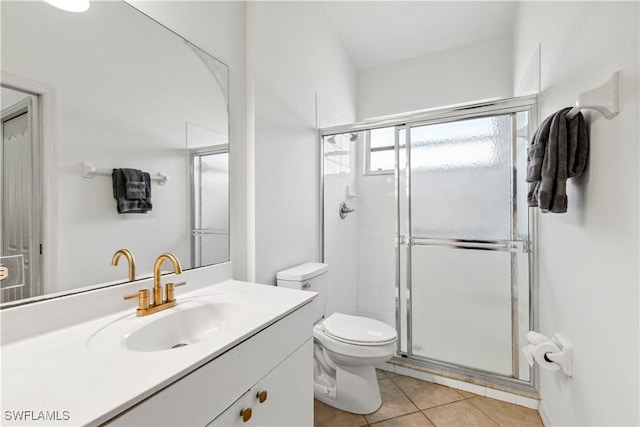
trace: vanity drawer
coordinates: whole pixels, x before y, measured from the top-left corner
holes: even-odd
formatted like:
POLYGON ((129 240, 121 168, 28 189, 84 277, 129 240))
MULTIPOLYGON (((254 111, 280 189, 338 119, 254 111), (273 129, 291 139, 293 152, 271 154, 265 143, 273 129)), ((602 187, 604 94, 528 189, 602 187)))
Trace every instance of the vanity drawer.
POLYGON ((258 382, 206 427, 223 426, 313 426, 313 389, 312 385, 313 367, 310 362, 313 357, 313 340, 312 337, 258 382), (264 393, 262 403, 260 399, 260 393, 264 393), (246 417, 246 411, 250 411, 250 417, 246 417))
MULTIPOLYGON (((116 426, 205 426, 236 401, 263 377, 277 366, 312 336, 313 304, 309 303, 285 317, 211 361, 170 385, 111 420, 106 424, 116 426)), ((312 354, 305 363, 312 367, 312 354)))

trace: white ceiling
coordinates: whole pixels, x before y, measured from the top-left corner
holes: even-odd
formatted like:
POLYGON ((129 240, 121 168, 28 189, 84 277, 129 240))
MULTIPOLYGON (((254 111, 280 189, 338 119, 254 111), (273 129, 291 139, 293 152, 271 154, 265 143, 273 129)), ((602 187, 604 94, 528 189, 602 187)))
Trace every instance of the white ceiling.
POLYGON ((401 60, 504 35, 511 34, 518 3, 513 1, 422 1, 329 1, 323 2, 326 12, 337 33, 350 55, 357 69, 366 69, 401 60))

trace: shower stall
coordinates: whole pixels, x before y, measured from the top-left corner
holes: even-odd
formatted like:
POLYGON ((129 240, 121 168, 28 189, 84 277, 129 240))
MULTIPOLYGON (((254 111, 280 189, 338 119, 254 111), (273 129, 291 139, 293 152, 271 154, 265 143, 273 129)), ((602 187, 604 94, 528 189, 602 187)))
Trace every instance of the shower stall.
POLYGON ((320 129, 322 217, 322 257, 330 266, 329 308, 375 318, 396 327, 399 337, 395 361, 511 389, 534 390, 533 372, 519 351, 526 343, 526 333, 535 326, 535 212, 527 207, 526 158, 527 143, 536 123, 536 97, 524 97, 454 108, 438 109, 417 114, 324 129, 320 129))

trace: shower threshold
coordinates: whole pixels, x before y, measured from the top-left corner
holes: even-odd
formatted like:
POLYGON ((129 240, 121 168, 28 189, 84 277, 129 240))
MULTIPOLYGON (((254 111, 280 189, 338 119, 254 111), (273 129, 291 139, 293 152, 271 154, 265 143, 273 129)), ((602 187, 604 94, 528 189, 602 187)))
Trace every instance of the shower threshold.
POLYGON ((475 386, 509 393, 532 399, 540 399, 539 394, 536 389, 536 381, 524 381, 490 372, 417 357, 408 357, 404 355, 396 355, 388 362, 378 368, 406 375, 455 388, 469 389, 475 386), (464 387, 470 383, 472 387, 464 387), (459 386, 459 382, 464 383, 459 386))

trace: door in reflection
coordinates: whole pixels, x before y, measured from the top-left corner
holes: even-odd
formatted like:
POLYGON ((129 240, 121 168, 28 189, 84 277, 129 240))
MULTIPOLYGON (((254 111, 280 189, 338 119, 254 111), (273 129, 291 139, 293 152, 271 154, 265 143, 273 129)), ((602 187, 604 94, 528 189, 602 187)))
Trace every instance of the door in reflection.
POLYGON ((37 132, 37 97, 11 89, 2 88, 2 111, 1 118, 2 148, 0 152, 0 198, 2 207, 0 217, 1 226, 0 237, 0 267, 4 271, 0 280, 1 298, 0 302, 10 302, 43 294, 42 281, 40 275, 41 268, 40 207, 40 149, 37 132))

